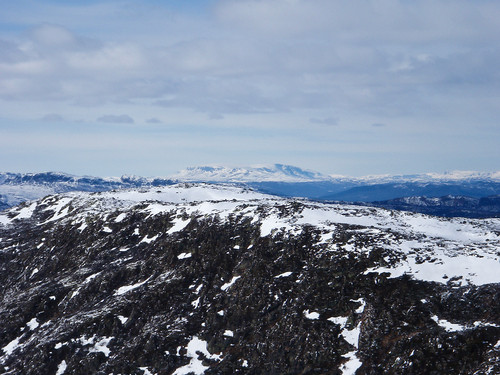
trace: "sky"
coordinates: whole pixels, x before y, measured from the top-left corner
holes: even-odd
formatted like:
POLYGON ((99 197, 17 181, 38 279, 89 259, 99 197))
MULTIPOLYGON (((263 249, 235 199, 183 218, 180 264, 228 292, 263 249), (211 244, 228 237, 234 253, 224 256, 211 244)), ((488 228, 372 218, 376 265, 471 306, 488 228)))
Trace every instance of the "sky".
POLYGON ((80 175, 113 176, 132 174, 147 176, 166 176, 191 165, 244 166, 281 163, 330 174, 357 176, 373 174, 403 174, 459 170, 500 171, 500 2, 496 0, 336 0, 172 0, 166 1, 0 0, 0 171, 21 172, 60 171, 80 175))

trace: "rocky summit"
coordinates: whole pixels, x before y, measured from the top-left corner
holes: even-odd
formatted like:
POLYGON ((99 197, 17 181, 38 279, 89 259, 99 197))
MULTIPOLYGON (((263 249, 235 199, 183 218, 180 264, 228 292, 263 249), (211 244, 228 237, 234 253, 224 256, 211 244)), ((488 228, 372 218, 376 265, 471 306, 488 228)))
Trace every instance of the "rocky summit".
POLYGON ((499 374, 500 368, 500 219, 442 218, 370 207, 318 203, 304 200, 278 198, 235 187, 200 184, 180 184, 164 187, 96 193, 72 192, 28 202, 0 213, 0 372, 7 374, 430 374, 499 374))

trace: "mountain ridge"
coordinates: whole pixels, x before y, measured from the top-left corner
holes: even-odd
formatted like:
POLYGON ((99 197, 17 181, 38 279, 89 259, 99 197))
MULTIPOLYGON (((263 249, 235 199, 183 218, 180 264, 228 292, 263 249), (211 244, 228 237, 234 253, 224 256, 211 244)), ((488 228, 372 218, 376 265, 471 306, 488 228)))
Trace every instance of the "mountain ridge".
MULTIPOLYGON (((26 174, 16 173, 0 173, 0 209, 5 209, 25 201, 40 198, 47 195, 72 191, 106 191, 116 189, 167 186, 183 180, 193 182, 203 182, 237 184, 249 187, 264 193, 287 197, 300 197, 318 200, 329 200, 351 202, 376 202, 413 196, 430 197, 440 197, 448 195, 483 198, 500 194, 500 182, 497 178, 500 173, 466 172, 456 172, 444 174, 428 174, 400 176, 371 176, 363 178, 331 176, 286 165, 278 164, 270 167, 262 166, 253 169, 243 168, 209 167, 194 167, 171 177, 146 177, 125 175, 120 177, 105 177, 77 176, 59 172, 30 173, 26 174)), ((481 212, 478 217, 485 214, 481 212)))
POLYGON ((500 371, 500 295, 498 270, 500 238, 500 220, 446 219, 369 207, 329 204, 266 195, 239 187, 184 183, 162 187, 139 188, 96 193, 70 192, 28 202, 0 213, 0 346, 0 369, 6 374, 32 375, 44 373, 103 374, 257 374, 384 374, 494 373, 500 371))

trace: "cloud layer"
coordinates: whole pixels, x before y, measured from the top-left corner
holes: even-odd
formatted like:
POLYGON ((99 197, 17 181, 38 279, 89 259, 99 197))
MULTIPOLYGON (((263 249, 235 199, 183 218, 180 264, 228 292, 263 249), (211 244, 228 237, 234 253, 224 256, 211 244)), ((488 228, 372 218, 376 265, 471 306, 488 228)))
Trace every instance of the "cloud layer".
POLYGON ((42 119, 56 121, 46 113, 56 113, 60 120, 115 123, 176 124, 207 125, 285 129, 321 128, 324 136, 347 138, 366 130, 398 129, 390 137, 405 137, 420 131, 427 132, 475 132, 478 140, 498 132, 500 78, 498 67, 500 63, 500 4, 496 1, 452 1, 354 0, 347 2, 324 0, 261 0, 171 2, 163 4, 151 1, 137 3, 121 1, 87 2, 37 2, 21 0, 6 7, 0 17, 0 80, 0 112, 10 120, 42 119))

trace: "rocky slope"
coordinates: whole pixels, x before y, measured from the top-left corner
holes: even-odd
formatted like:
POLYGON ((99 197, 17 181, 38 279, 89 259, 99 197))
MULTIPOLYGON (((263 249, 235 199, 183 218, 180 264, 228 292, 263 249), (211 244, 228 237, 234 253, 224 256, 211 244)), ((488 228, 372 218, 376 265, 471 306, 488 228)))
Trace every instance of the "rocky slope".
POLYGON ((233 187, 183 184, 159 188, 98 193, 67 193, 27 203, 0 213, 0 369, 6 374, 338 374, 491 374, 500 372, 500 220, 445 219, 380 209, 276 198, 233 187))

